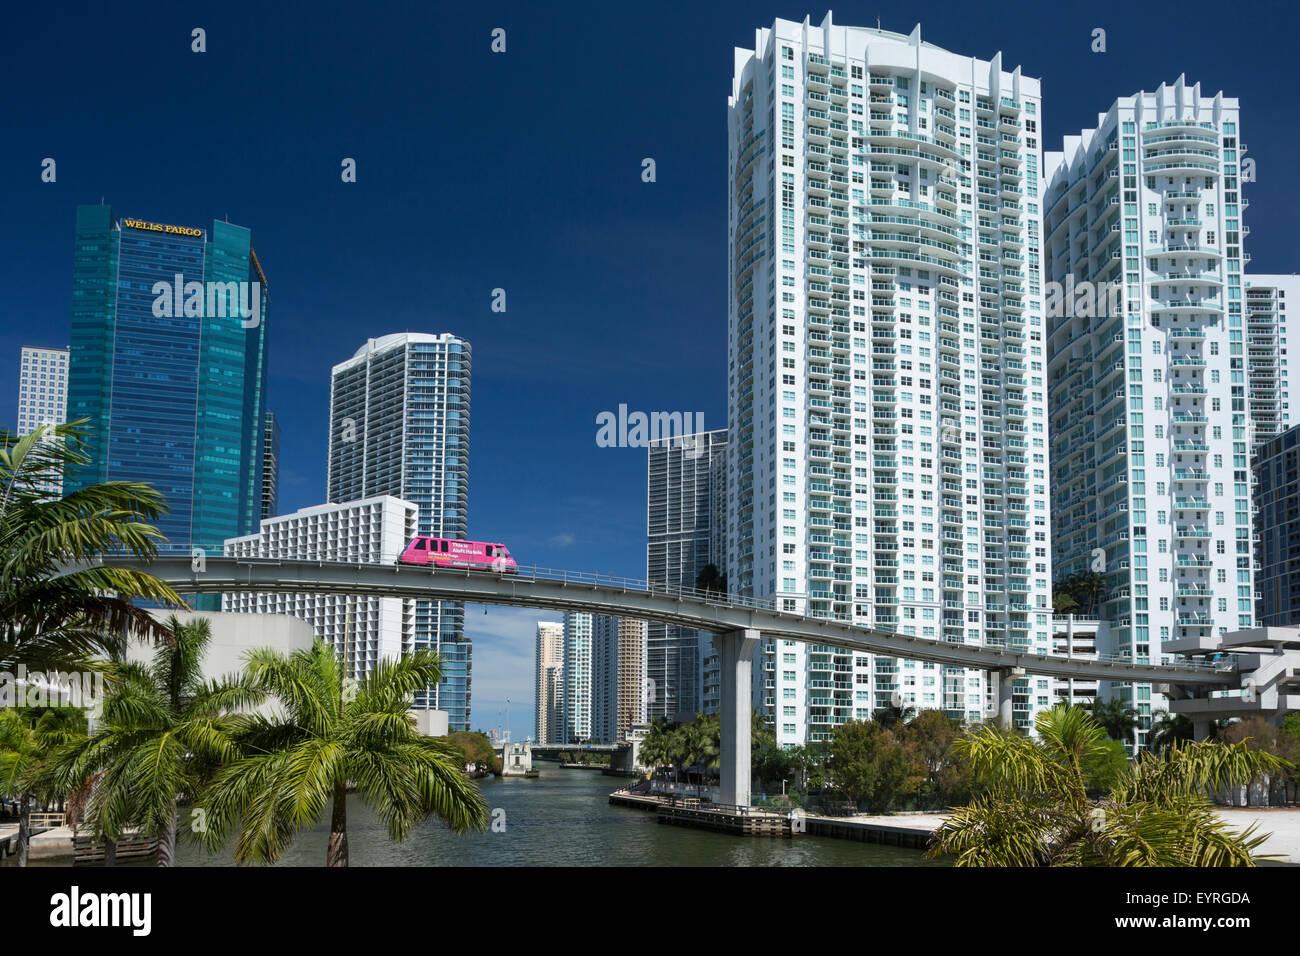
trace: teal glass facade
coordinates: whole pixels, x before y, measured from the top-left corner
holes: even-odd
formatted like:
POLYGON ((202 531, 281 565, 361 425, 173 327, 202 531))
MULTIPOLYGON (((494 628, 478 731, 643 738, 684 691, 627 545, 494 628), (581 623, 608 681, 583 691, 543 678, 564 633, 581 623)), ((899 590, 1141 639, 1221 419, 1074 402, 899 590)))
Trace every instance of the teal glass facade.
POLYGON ((201 548, 218 555, 226 538, 256 531, 262 510, 269 295, 248 228, 217 221, 208 229, 178 227, 113 216, 111 206, 90 206, 77 209, 67 419, 89 419, 93 463, 64 480, 68 490, 105 480, 148 481, 164 494, 171 510, 158 522, 170 549, 201 548), (232 299, 219 304, 211 292, 213 283, 230 283, 246 297, 250 311, 257 295, 256 322, 239 314, 232 299), (189 283, 200 283, 198 295, 168 295, 181 276, 183 293, 189 283))

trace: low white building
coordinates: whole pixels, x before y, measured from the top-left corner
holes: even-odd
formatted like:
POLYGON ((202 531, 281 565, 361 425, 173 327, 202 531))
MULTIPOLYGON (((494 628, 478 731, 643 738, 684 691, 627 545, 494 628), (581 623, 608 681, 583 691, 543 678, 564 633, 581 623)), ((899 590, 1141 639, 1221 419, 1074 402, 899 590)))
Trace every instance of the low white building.
MULTIPOLYGON (((259 533, 225 540, 224 550, 229 557, 308 559, 393 564, 417 532, 418 510, 414 503, 384 495, 338 504, 325 504, 262 520, 259 533)), ((413 651, 415 632, 415 602, 411 599, 365 595, 242 592, 223 596, 223 610, 267 614, 289 614, 310 624, 318 635, 345 657, 349 676, 362 680, 383 658, 397 659, 413 651)))
MULTIPOLYGON (((1105 622, 1069 615, 1058 615, 1053 617, 1052 653, 1093 660, 1098 659, 1099 653, 1108 653, 1108 628, 1105 622)), ((1079 706, 1088 706, 1098 695, 1100 682, 1095 679, 1088 679, 1055 677, 1050 679, 1050 703, 1054 705, 1063 700, 1079 706)), ((1044 678, 1036 678, 1036 692, 1039 697, 1044 695, 1044 678)))
MULTIPOLYGON (((184 625, 207 619, 211 630, 211 639, 202 663, 202 676, 208 680, 217 680, 241 671, 248 651, 266 647, 287 655, 299 650, 311 649, 316 633, 310 624, 296 617, 282 614, 199 612, 186 612, 173 615, 184 625)), ((128 662, 152 663, 157 649, 148 642, 135 641, 127 649, 128 662)), ((150 612, 155 619, 166 622, 174 613, 160 610, 150 612)))

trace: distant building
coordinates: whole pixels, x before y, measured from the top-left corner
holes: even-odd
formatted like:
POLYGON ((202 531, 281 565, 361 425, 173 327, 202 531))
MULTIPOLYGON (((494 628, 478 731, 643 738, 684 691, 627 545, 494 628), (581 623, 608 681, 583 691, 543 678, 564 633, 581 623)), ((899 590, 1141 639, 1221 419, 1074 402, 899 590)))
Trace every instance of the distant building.
POLYGON ((1287 349, 1300 347, 1300 275, 1274 275, 1250 274, 1245 277, 1247 379, 1250 419, 1254 428, 1252 453, 1258 453, 1261 445, 1287 429, 1300 423, 1300 409, 1291 410, 1289 393, 1299 384, 1300 366, 1290 360, 1287 349))
POLYGON ((562 721, 560 707, 563 691, 563 646, 564 624, 557 622, 538 622, 536 633, 535 674, 535 717, 536 739, 539 744, 559 743, 562 721))
POLYGON ((1257 587, 1256 618, 1262 627, 1276 627, 1300 624, 1300 424, 1266 441, 1258 450, 1254 463, 1257 546, 1257 587))
POLYGON ((646 622, 580 612, 565 613, 562 640, 563 659, 558 682, 562 688, 558 705, 561 724, 557 739, 540 742, 578 743, 610 743, 626 741, 633 726, 645 722, 645 688, 646 622))
MULTIPOLYGON (((20 360, 17 429, 19 435, 29 434, 41 425, 61 423, 66 421, 68 350, 33 347, 22 347, 20 360)), ((40 488, 56 496, 62 493, 62 481, 41 482, 40 488)))
POLYGON ((273 412, 267 411, 263 439, 262 500, 262 518, 268 518, 278 514, 278 491, 280 448, 280 428, 273 412))
POLYGON ((646 622, 634 619, 599 616, 595 618, 593 660, 593 739, 606 743, 626 742, 633 726, 644 722, 646 718, 646 622))
MULTIPOLYGON (((225 542, 225 554, 233 557, 307 559, 392 565, 415 533, 419 511, 414 504, 389 496, 377 496, 357 501, 308 507, 288 515, 264 519, 257 534, 232 538, 225 542)), ((384 659, 397 660, 415 649, 415 603, 412 599, 371 595, 318 594, 295 592, 239 592, 223 596, 223 611, 294 615, 312 625, 318 635, 344 658, 348 675, 362 680, 384 659)))
POLYGON ((562 743, 577 743, 591 741, 593 737, 593 715, 594 693, 593 683, 595 616, 584 612, 566 612, 564 620, 562 677, 563 683, 560 738, 562 743))

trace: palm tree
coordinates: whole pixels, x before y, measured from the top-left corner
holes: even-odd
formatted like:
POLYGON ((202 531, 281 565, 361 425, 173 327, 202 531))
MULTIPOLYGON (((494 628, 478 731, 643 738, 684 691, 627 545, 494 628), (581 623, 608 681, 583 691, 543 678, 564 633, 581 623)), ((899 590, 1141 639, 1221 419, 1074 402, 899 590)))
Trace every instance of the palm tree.
POLYGON ((1138 712, 1126 702, 1118 698, 1107 699, 1095 698, 1089 709, 1093 717, 1111 739, 1127 742, 1132 742, 1139 727, 1138 712))
MULTIPOLYGON (((691 782, 691 771, 703 760, 705 748, 704 735, 698 721, 692 721, 678 728, 675 737, 677 745, 677 759, 686 775, 687 783, 691 782)), ((698 792, 698 776, 696 780, 698 792)))
POLYGON ((279 704, 269 716, 259 713, 240 716, 238 738, 243 756, 218 772, 198 804, 206 813, 206 829, 196 835, 212 852, 225 845, 228 833, 238 826, 235 861, 271 863, 279 858, 298 831, 317 822, 330 806, 331 820, 327 866, 347 866, 346 800, 348 784, 354 784, 359 797, 386 823, 391 839, 404 841, 415 824, 436 814, 456 832, 485 829, 489 811, 476 786, 463 775, 460 755, 444 741, 420 736, 408 711, 416 691, 443 680, 438 656, 422 650, 398 660, 381 662, 362 682, 347 681, 333 652, 319 639, 312 648, 287 656, 266 648, 248 653, 244 674, 247 687, 279 704))
POLYGON ((721 574, 715 564, 710 563, 702 567, 696 578, 695 587, 696 591, 726 593, 726 576, 721 574))
POLYGON ((652 777, 657 776, 660 768, 664 762, 665 721, 660 717, 654 721, 643 737, 638 749, 638 759, 643 767, 650 768, 652 777))
POLYGON ((1178 742, 1192 740, 1194 736, 1193 722, 1183 714, 1171 715, 1167 710, 1158 710, 1152 716, 1152 724, 1147 736, 1147 745, 1154 752, 1159 753, 1167 747, 1178 742))
POLYGON ((104 703, 102 724, 85 740, 57 751, 51 760, 55 781, 65 789, 86 787, 83 815, 93 832, 107 844, 115 844, 129 827, 158 836, 157 866, 168 867, 174 864, 179 799, 195 797, 217 766, 239 755, 233 737, 237 725, 232 712, 261 698, 238 681, 206 682, 201 674, 202 659, 211 640, 210 623, 204 618, 185 625, 173 615, 166 624, 174 639, 159 646, 151 664, 127 663, 115 665, 116 684, 104 703))
POLYGON ((1080 610, 1080 606, 1074 596, 1063 588, 1061 581, 1053 584, 1052 600, 1054 613, 1058 615, 1067 615, 1074 614, 1080 610))
POLYGON ((1224 782, 1243 781, 1283 763, 1278 758, 1237 745, 1187 742, 1173 744, 1158 756, 1145 751, 1121 776, 1108 795, 1094 801, 1087 796, 1084 766, 1105 749, 1106 733, 1090 714, 1077 708, 1054 708, 1038 715, 1036 740, 980 726, 954 746, 986 784, 985 793, 968 806, 957 809, 935 833, 928 855, 955 854, 957 866, 1252 866, 1262 857, 1255 853, 1268 837, 1256 834, 1254 825, 1242 833, 1232 832, 1216 815, 1205 793, 1224 782))
POLYGON ((21 438, 0 429, 0 670, 15 671, 18 665, 47 670, 88 668, 90 659, 120 650, 129 635, 153 640, 170 639, 170 633, 134 600, 144 599, 175 607, 186 607, 180 595, 158 578, 140 571, 93 566, 100 554, 117 550, 146 560, 155 557, 162 536, 152 524, 167 508, 160 493, 144 482, 105 481, 54 498, 40 485, 90 463, 83 450, 88 432, 78 423, 41 426, 21 438))
POLYGON ((872 719, 879 724, 887 729, 891 729, 900 723, 905 723, 917 715, 914 707, 889 704, 875 711, 872 719))
POLYGON ((1094 571, 1084 571, 1070 574, 1053 583, 1053 604, 1055 612, 1061 614, 1081 614, 1092 617, 1096 612, 1106 591, 1105 577, 1102 573, 1094 571))
POLYGON ((676 735, 680 761, 685 769, 695 768, 696 773, 697 793, 711 770, 717 765, 721 752, 720 733, 720 720, 719 716, 699 713, 693 721, 684 725, 677 730, 676 735))
POLYGON ((27 866, 31 834, 30 818, 33 806, 38 800, 48 800, 65 796, 49 786, 43 775, 47 758, 52 750, 77 738, 85 730, 85 717, 74 711, 53 709, 44 711, 32 727, 17 710, 0 710, 0 794, 16 798, 19 804, 18 866, 27 866))
POLYGON ((1104 575, 1094 571, 1082 572, 1076 576, 1075 593, 1086 614, 1091 618, 1096 615, 1107 589, 1104 575))

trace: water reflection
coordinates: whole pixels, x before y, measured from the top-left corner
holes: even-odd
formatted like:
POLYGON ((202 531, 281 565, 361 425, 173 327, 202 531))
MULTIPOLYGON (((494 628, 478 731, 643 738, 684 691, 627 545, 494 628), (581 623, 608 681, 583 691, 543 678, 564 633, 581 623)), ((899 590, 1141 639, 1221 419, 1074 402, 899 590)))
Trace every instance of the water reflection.
MULTIPOLYGON (((491 807, 503 812, 504 831, 457 836, 435 821, 418 828, 403 844, 391 842, 383 825, 357 798, 350 798, 348 806, 350 861, 354 866, 650 866, 673 865, 712 866, 921 866, 944 865, 927 859, 917 850, 802 835, 792 839, 746 838, 658 824, 654 813, 608 805, 607 795, 621 784, 618 779, 581 771, 566 771, 543 762, 539 779, 515 778, 483 781, 483 793, 491 807)), ((279 865, 321 866, 325 858, 328 823, 300 835, 279 865)), ((181 845, 176 856, 179 865, 234 865, 229 852, 211 856, 196 846, 181 845)))

